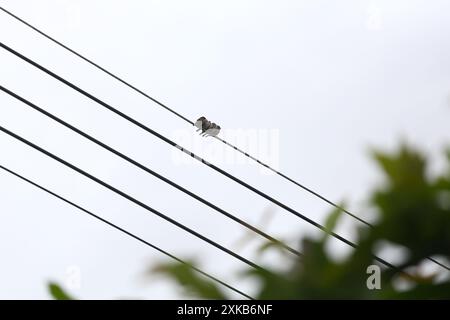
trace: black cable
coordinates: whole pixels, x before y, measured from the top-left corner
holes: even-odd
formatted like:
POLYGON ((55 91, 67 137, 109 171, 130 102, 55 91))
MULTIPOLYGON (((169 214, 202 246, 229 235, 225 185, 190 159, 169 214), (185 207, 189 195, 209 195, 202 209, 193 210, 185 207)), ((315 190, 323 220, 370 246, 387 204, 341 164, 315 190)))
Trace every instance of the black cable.
POLYGON ((38 33, 80 58, 105 73, 122 83, 130 88, 164 108, 190 124, 194 126, 194 123, 188 119, 167 106, 134 86, 122 79, 107 70, 99 65, 63 44, 30 24, 2 7, 0 7, 0 11, 1 10, 38 33))
POLYGON ((117 194, 141 207, 178 227, 183 230, 208 243, 248 265, 258 270, 268 271, 247 259, 204 236, 194 230, 154 209, 124 192, 112 186, 81 169, 33 143, 1 126, 0 127, 0 131, 1 131, 31 147, 77 172, 86 177, 94 181, 117 194))
MULTIPOLYGON (((96 97, 70 82, 61 77, 37 63, 19 53, 13 49, 0 42, 0 46, 18 57, 56 79, 109 110, 160 139, 174 147, 182 151, 216 171, 238 183, 275 204, 328 234, 354 248, 358 248, 358 245, 329 230, 320 224, 284 204, 252 186, 223 170, 175 143, 171 140, 153 130, 140 122, 118 110, 96 97)), ((399 270, 396 267, 383 259, 373 255, 373 258, 383 264, 395 270, 399 270)))
POLYGON ((255 299, 230 285, 207 273, 198 268, 191 264, 177 257, 137 236, 130 232, 106 220, 82 207, 38 184, 13 171, 1 165, 0 164, 0 169, 1 169, 30 184, 61 200, 82 211, 104 223, 118 230, 135 239, 148 246, 173 259, 193 269, 193 270, 210 279, 239 294, 251 300, 255 299))
MULTIPOLYGON (((0 7, 1 10, 12 17, 30 28, 54 43, 65 49, 88 63, 98 69, 112 77, 141 95, 163 107, 191 125, 194 125, 194 122, 188 119, 144 92, 106 69, 72 49, 30 24, 24 20, 5 9, 0 7)), ((324 201, 330 205, 338 209, 362 223, 368 226, 371 226, 368 222, 362 219, 330 200, 318 193, 296 181, 249 154, 223 139, 216 136, 214 138, 224 143, 249 158, 285 179, 324 201)))
POLYGON ((51 119, 75 132, 85 138, 107 150, 130 163, 139 168, 163 181, 204 204, 233 220, 252 231, 277 244, 292 253, 298 256, 303 256, 300 252, 290 247, 281 241, 271 236, 259 229, 222 209, 192 192, 186 189, 167 178, 161 175, 140 163, 136 161, 106 144, 89 135, 83 131, 73 126, 49 112, 41 108, 15 93, 0 85, 0 90, 4 92, 51 119))
MULTIPOLYGON (((307 187, 292 179, 280 172, 276 170, 245 152, 234 146, 223 139, 219 138, 221 137, 213 136, 218 140, 226 144, 231 147, 265 167, 269 169, 279 175, 317 197, 339 210, 343 212, 369 227, 371 228, 375 227, 372 224, 353 214, 341 206, 329 200, 318 193, 307 187)), ((432 262, 449 271, 450 271, 450 267, 449 267, 442 263, 431 257, 427 257, 426 259, 432 262)))
POLYGON ((428 260, 434 263, 447 270, 450 271, 450 267, 449 267, 442 263, 431 257, 427 257, 427 261, 428 260))
MULTIPOLYGON (((5 9, 0 7, 1 10, 51 41, 87 62, 98 69, 112 77, 133 90, 171 112, 180 118, 194 126, 194 122, 188 119, 162 103, 126 81, 89 59, 50 36, 14 14, 5 9)), ((339 210, 350 216, 369 227, 373 227, 373 225, 332 201, 313 190, 298 182, 256 158, 223 139, 216 136, 214 138, 231 147, 242 154, 287 180, 339 210)), ((450 271, 450 267, 449 267, 430 257, 427 258, 427 259, 450 271)))
POLYGON ((303 189, 313 195, 317 197, 339 210, 343 212, 357 220, 362 223, 368 226, 372 226, 371 224, 355 215, 350 212, 341 206, 335 203, 309 188, 303 185, 282 173, 276 170, 265 163, 261 161, 235 146, 221 138, 217 136, 213 137, 218 140, 231 147, 237 151, 243 154, 247 157, 251 159, 287 180, 303 189))

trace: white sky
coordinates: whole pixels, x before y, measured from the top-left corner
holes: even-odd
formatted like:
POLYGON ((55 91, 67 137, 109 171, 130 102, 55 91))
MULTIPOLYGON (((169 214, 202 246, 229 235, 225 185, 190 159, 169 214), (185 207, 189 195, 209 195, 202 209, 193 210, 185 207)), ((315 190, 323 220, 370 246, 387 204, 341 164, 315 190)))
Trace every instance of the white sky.
MULTIPOLYGON (((380 178, 368 155, 369 146, 391 149, 403 138, 421 147, 437 157, 450 137, 449 123, 450 61, 450 3, 446 1, 260 1, 163 1, 59 0, 47 1, 2 0, 1 5, 131 82, 193 120, 204 115, 220 124, 230 135, 237 130, 279 130, 279 143, 270 144, 272 156, 278 157, 281 171, 336 201, 346 199, 352 210, 364 217, 370 217, 364 206, 365 196, 380 178)), ((81 286, 68 291, 82 298, 116 298, 120 297, 173 298, 182 297, 182 291, 171 282, 157 276, 145 278, 145 268, 167 260, 164 256, 7 174, 0 171, 1 222, 0 227, 0 298, 49 298, 45 282, 52 279, 70 287, 68 272, 73 266, 81 270, 81 286)), ((274 215, 265 230, 296 245, 298 237, 308 234, 319 236, 319 231, 200 163, 180 164, 173 148, 0 49, 0 84, 32 101, 234 214, 256 225, 264 225, 264 212, 270 211, 274 215)), ((277 267, 286 267, 286 261, 275 255, 260 256, 254 250, 263 242, 257 237, 243 246, 240 240, 247 232, 243 228, 178 191, 96 146, 5 94, 0 92, 1 125, 27 138, 114 185, 155 208, 250 259, 277 267)), ((194 150, 212 162, 321 223, 329 209, 325 204, 279 177, 263 174, 255 163, 229 162, 215 140, 198 138, 189 125, 0 12, 0 41, 28 56, 121 110, 185 146, 195 145, 194 150)), ((234 271, 244 269, 243 264, 2 133, 0 137, 1 154, 0 163, 25 175, 182 258, 196 257, 203 269, 251 293, 257 288, 253 282, 236 277, 234 271)), ((338 232, 352 239, 351 219, 345 219, 338 232)), ((341 245, 333 242, 332 252, 345 253, 341 245)))

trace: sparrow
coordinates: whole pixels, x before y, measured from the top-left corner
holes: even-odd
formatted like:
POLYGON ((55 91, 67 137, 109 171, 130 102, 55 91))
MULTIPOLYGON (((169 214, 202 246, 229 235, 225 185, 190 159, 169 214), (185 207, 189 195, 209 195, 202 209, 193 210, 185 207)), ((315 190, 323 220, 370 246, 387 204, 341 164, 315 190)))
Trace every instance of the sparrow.
POLYGON ((203 122, 201 130, 200 135, 204 134, 211 128, 212 124, 211 122, 205 119, 203 122))
POLYGON ((207 137, 208 136, 217 136, 217 135, 220 131, 221 127, 214 123, 212 123, 210 127, 208 129, 204 134, 203 136, 207 137))
POLYGON ((198 131, 201 130, 203 125, 203 122, 208 120, 203 116, 198 119, 197 120, 194 125, 194 126, 198 128, 197 132, 198 131))
POLYGON ((207 136, 216 136, 220 131, 221 127, 216 124, 211 122, 208 120, 203 116, 199 118, 195 122, 194 126, 198 129, 195 131, 201 131, 199 134, 206 137, 207 136))
POLYGON ((201 131, 203 132, 200 132, 200 135, 205 133, 210 127, 211 126, 211 122, 206 119, 206 118, 202 116, 195 122, 195 126, 198 128, 196 132, 201 131))

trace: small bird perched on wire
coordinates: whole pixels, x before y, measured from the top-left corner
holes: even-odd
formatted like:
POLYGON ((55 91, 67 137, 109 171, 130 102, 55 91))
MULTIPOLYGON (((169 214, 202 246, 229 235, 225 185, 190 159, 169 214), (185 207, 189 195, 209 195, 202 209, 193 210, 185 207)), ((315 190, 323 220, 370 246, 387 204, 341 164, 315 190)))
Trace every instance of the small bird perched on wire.
POLYGON ((221 127, 214 123, 208 120, 203 116, 198 119, 197 120, 194 125, 197 129, 197 132, 201 130, 200 135, 205 136, 216 136, 220 131, 221 127))
POLYGON ((202 132, 207 130, 207 127, 209 127, 210 123, 207 119, 203 116, 202 116, 196 121, 194 126, 198 128, 197 131, 202 131, 202 132), (203 130, 204 126, 206 128, 203 130), (209 122, 209 124, 207 123, 209 122))
POLYGON ((221 127, 214 123, 211 124, 211 125, 206 131, 203 135, 204 136, 216 136, 220 131, 221 127))

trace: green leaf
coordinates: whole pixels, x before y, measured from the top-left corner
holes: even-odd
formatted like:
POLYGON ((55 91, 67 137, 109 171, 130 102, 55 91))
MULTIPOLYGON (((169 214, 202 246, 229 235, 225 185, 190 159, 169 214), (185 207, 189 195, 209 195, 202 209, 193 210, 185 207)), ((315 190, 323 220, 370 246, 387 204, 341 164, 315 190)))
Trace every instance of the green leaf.
MULTIPOLYGON (((342 259, 335 259, 331 256, 326 242, 331 238, 326 234, 323 239, 309 238, 301 238, 303 259, 293 260, 280 257, 279 265, 287 266, 289 269, 271 271, 247 269, 241 273, 256 279, 259 285, 259 292, 253 295, 258 299, 450 299, 450 279, 441 277, 443 271, 437 271, 431 275, 423 271, 421 265, 428 257, 439 256, 442 261, 450 259, 450 197, 450 168, 430 175, 426 155, 415 149, 404 145, 394 153, 374 152, 374 156, 383 176, 385 183, 379 186, 367 197, 380 217, 371 229, 354 224, 358 235, 354 241, 358 246, 342 259), (399 246, 405 249, 407 259, 394 269, 380 269, 380 290, 370 290, 367 284, 369 279, 368 266, 374 264, 374 254, 380 241, 399 246), (405 283, 412 285, 406 291, 398 285, 405 283), (404 278, 399 269, 413 275, 404 278)), ((180 283, 194 294, 206 298, 221 298, 222 293, 208 280, 179 265, 167 265, 160 270, 180 283)), ((327 217, 324 226, 328 232, 335 230, 343 213, 342 209, 335 209, 327 217)), ((280 244, 276 242, 266 242, 257 249, 260 253, 272 248, 277 248, 280 244)), ((450 150, 447 155, 450 166, 450 150)))
POLYGON ((273 241, 268 241, 264 242, 261 246, 258 247, 257 252, 259 254, 261 254, 272 248, 278 249, 279 251, 283 252, 284 247, 283 246, 281 241, 277 240, 273 241))
MULTIPOLYGON (((327 231, 332 232, 335 228, 337 224, 339 219, 341 216, 343 212, 344 211, 338 208, 336 208, 332 210, 332 211, 328 216, 325 222, 325 225, 324 225, 327 231)), ((325 233, 323 238, 324 240, 328 238, 329 235, 325 233)), ((339 207, 344 208, 344 204, 339 204, 339 207)))
POLYGON ((224 294, 215 283, 202 277, 200 277, 198 273, 192 269, 191 265, 180 263, 169 263, 165 264, 161 264, 152 270, 167 275, 178 282, 181 285, 190 293, 199 297, 210 299, 226 299, 226 296, 224 294))
POLYGON ((52 282, 48 284, 48 289, 50 293, 51 296, 56 300, 75 300, 75 299, 65 292, 58 284, 52 282))

